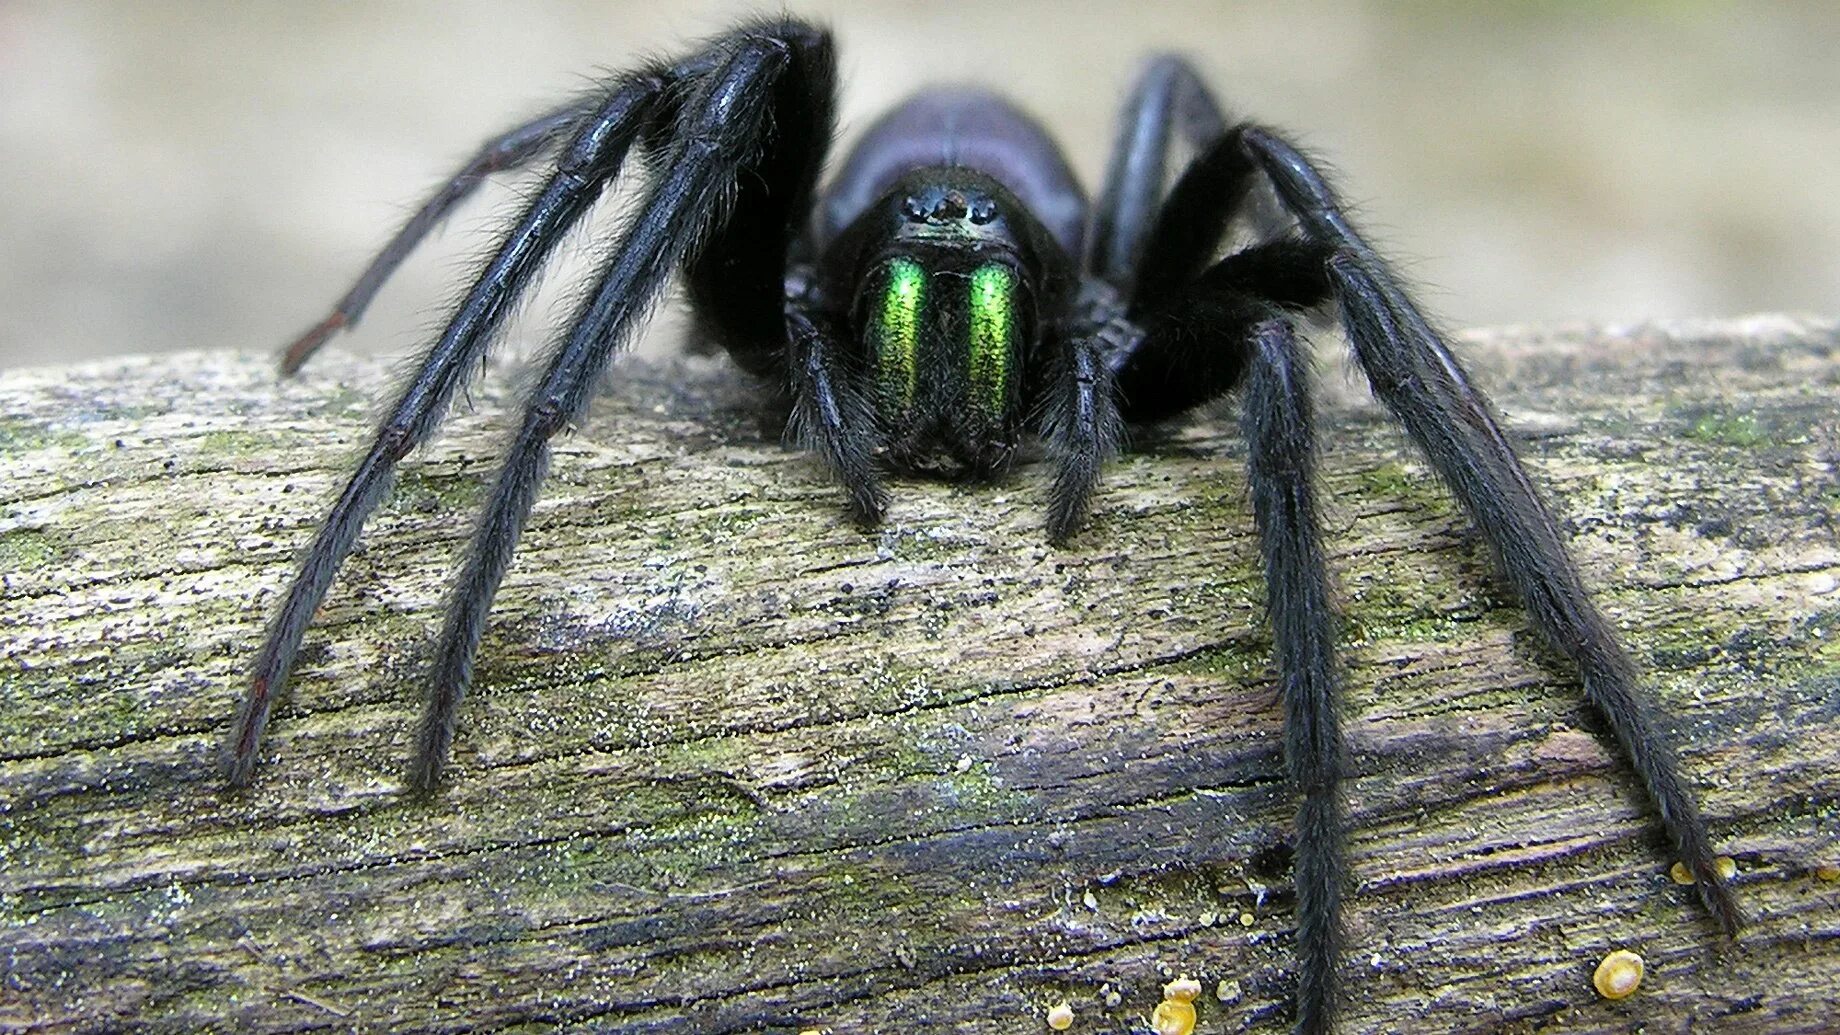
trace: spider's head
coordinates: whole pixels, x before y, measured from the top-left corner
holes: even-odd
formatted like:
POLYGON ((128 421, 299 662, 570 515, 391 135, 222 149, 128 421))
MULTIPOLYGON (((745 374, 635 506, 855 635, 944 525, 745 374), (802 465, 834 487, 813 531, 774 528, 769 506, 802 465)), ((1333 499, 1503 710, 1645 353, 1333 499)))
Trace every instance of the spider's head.
POLYGON ((950 475, 991 476, 1006 470, 1020 438, 1027 405, 1024 389, 1043 321, 1045 267, 1059 252, 1039 223, 1002 184, 976 171, 960 168, 920 169, 905 176, 839 240, 851 254, 852 325, 887 460, 894 467, 950 475))

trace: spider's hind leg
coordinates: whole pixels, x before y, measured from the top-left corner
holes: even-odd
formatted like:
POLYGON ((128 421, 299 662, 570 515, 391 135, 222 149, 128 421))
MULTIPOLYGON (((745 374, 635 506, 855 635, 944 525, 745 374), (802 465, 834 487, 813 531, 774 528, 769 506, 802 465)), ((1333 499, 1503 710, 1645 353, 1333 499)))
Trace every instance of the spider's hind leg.
POLYGON ((1088 270, 1128 294, 1146 278, 1140 261, 1158 212, 1162 209, 1168 159, 1177 142, 1194 152, 1203 151, 1224 132, 1226 125, 1217 103, 1192 63, 1178 54, 1161 54, 1148 61, 1123 108, 1101 192, 1094 204, 1087 260, 1088 270))

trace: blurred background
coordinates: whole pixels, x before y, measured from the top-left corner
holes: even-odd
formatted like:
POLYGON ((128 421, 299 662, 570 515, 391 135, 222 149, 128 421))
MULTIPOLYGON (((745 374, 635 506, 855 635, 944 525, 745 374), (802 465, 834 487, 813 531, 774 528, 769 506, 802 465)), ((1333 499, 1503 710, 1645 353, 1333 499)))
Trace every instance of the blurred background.
MULTIPOLYGON (((1395 257, 1449 325, 1631 319, 1786 310, 1835 315, 1840 300, 1840 3, 1562 2, 915 3, 910 0, 814 0, 790 6, 833 23, 841 42, 846 141, 883 107, 928 79, 978 79, 1007 89, 1060 133, 1089 187, 1097 182, 1120 97, 1147 50, 1179 48, 1202 64, 1231 108, 1286 128, 1334 163, 1362 226, 1395 257)), ((323 314, 416 200, 488 134, 581 87, 587 76, 715 31, 759 3, 559 0, 332 3, 0 0, 0 367, 189 348, 276 349, 323 314)), ((344 348, 403 354, 421 344, 514 195, 497 187, 406 266, 344 348)), ((556 304, 540 304, 515 333, 529 339, 556 304)))

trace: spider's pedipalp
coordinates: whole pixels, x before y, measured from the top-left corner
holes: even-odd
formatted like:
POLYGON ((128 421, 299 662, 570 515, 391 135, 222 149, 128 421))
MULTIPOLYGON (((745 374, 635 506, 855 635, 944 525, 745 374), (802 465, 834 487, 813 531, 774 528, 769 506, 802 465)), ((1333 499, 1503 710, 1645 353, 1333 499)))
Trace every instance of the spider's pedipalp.
POLYGON ((874 462, 874 407, 847 374, 843 350, 834 331, 824 324, 803 293, 788 299, 786 316, 788 357, 787 364, 792 407, 786 434, 791 442, 815 453, 844 487, 851 519, 870 527, 880 522, 889 501, 874 462))
POLYGON ((1083 523, 1104 460, 1115 450, 1123 425, 1118 413, 1112 372, 1106 360, 1103 339, 1095 335, 1078 337, 1069 342, 1056 377, 1057 384, 1044 427, 1055 468, 1047 526, 1050 541, 1062 543, 1083 523))

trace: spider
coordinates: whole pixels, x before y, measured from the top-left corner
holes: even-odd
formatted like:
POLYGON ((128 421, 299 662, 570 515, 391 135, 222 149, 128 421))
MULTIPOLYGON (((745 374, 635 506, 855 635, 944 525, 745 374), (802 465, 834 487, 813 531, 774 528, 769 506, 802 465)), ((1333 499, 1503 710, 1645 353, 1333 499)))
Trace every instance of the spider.
POLYGON ((1045 533, 1057 545, 1079 530, 1104 461, 1127 426, 1167 419, 1238 389, 1284 716, 1286 767, 1296 790, 1296 1029, 1330 1031, 1337 997, 1338 919, 1345 876, 1336 632, 1313 474, 1314 433, 1307 366, 1295 327, 1314 312, 1335 313, 1371 387, 1469 513, 1543 638, 1570 662, 1649 793, 1707 911, 1732 935, 1742 913, 1719 873, 1706 827, 1625 652, 1586 592, 1550 515, 1483 396, 1384 261, 1357 233, 1319 168, 1279 133, 1251 122, 1229 125, 1197 70, 1177 55, 1154 58, 1128 97, 1102 189, 1090 202, 1046 130, 999 95, 966 86, 923 90, 875 122, 820 189, 831 136, 836 72, 827 31, 792 19, 746 22, 684 57, 615 75, 592 93, 493 138, 409 219, 329 316, 288 349, 282 367, 291 373, 333 332, 353 324, 395 267, 485 176, 553 154, 549 172, 397 399, 312 542, 262 645, 224 753, 232 785, 251 780, 260 738, 312 615, 403 457, 430 436, 545 260, 639 148, 652 165, 643 199, 531 393, 449 602, 407 780, 424 792, 439 785, 488 610, 547 469, 550 439, 580 416, 612 355, 632 338, 668 280, 681 276, 700 332, 790 403, 790 435, 821 459, 841 485, 849 514, 865 527, 882 520, 887 472, 993 481, 1011 468, 1025 432, 1044 439, 1052 478, 1045 533), (1251 222, 1256 242, 1225 254, 1232 224, 1251 222))

